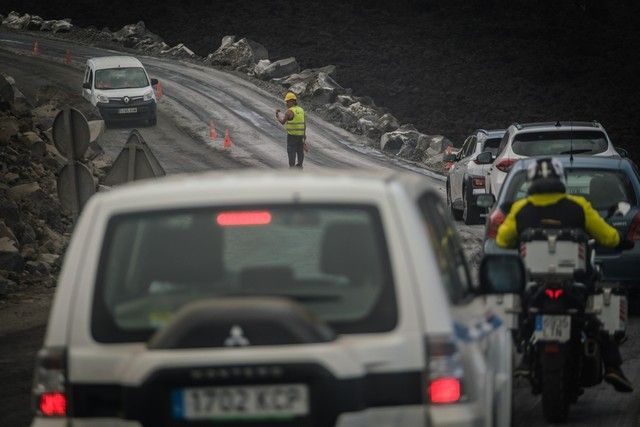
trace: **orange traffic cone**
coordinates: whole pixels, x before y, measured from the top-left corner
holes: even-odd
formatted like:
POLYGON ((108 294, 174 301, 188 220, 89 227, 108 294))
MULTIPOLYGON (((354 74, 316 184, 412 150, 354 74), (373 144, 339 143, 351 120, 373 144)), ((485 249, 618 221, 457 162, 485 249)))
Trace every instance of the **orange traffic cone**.
POLYGON ((163 92, 162 87, 160 82, 159 81, 155 87, 156 95, 156 97, 158 101, 162 98, 163 94, 163 92))
POLYGON ((65 54, 63 62, 65 63, 63 64, 70 65, 71 63, 71 54, 69 50, 67 50, 65 54))
POLYGON ((227 127, 225 134, 223 145, 225 149, 230 148, 232 145, 229 134, 229 130, 227 127))
POLYGON ((212 119, 209 122, 209 136, 211 140, 212 141, 216 140, 218 136, 212 119))
POLYGON ((34 41, 32 52, 32 55, 35 56, 39 55, 40 52, 39 51, 38 40, 34 41))
MULTIPOLYGON (((447 161, 446 166, 447 171, 453 167, 453 162, 449 161, 447 161)), ((452 149, 451 150, 451 145, 448 145, 447 148, 447 155, 451 155, 452 149)))

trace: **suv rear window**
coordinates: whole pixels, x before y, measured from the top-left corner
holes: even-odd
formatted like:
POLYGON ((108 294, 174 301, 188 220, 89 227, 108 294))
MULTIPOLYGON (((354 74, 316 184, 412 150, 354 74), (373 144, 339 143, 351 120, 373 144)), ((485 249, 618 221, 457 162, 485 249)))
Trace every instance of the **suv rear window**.
MULTIPOLYGON (((567 193, 585 197, 597 211, 605 211, 620 202, 627 202, 632 205, 636 205, 636 200, 634 191, 630 180, 623 172, 594 169, 573 169, 567 171, 567 193)), ((523 171, 514 176, 509 187, 505 202, 512 202, 527 196, 527 192, 529 183, 526 179, 526 171, 523 171)))
POLYGON ((493 154, 497 156, 501 141, 501 138, 488 138, 484 143, 483 151, 489 151, 493 154))
POLYGON ((289 205, 266 207, 218 208, 122 215, 113 218, 109 224, 97 279, 92 320, 92 331, 95 339, 102 342, 146 341, 156 329, 168 323, 177 310, 188 303, 206 298, 230 296, 277 296, 294 300, 328 323, 338 333, 365 333, 389 331, 396 326, 397 310, 388 255, 378 211, 370 206, 341 206, 289 205))
POLYGON ((594 154, 601 153, 607 150, 608 146, 607 140, 603 132, 599 131, 549 131, 545 132, 532 132, 522 133, 515 135, 512 145, 512 149, 515 154, 526 156, 537 156, 550 155, 569 154, 573 151, 574 154, 594 154))

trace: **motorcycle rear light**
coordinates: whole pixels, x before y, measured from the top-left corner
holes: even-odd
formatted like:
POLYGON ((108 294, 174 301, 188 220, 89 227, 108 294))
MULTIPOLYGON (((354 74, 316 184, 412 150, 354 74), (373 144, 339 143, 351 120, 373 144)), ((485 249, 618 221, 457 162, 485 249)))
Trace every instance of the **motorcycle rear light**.
POLYGON ((487 239, 495 239, 497 235, 498 228, 504 221, 506 217, 505 213, 499 208, 493 211, 489 216, 487 231, 487 239))
POLYGON ((563 289, 546 289, 545 292, 546 296, 550 299, 555 300, 559 299, 563 294, 564 293, 563 289))
POLYGON ((437 337, 435 338, 428 338, 426 344, 428 357, 427 388, 427 399, 429 403, 438 404, 450 404, 464 400, 463 386, 464 370, 457 346, 453 338, 443 337, 437 337))
POLYGON ((65 394, 61 392, 46 392, 40 395, 39 405, 39 409, 43 416, 65 416, 66 412, 67 400, 65 394))
POLYGON ((436 403, 443 404, 456 402, 460 400, 461 394, 461 384, 459 378, 440 378, 433 381, 429 384, 429 395, 431 403, 436 403))
POLYGON ((633 241, 640 241, 640 212, 634 216, 634 217, 629 227, 627 235, 627 239, 633 241))
POLYGON ((67 397, 65 392, 66 374, 66 351, 62 348, 45 348, 40 351, 38 355, 34 376, 34 382, 32 390, 33 405, 36 415, 48 417, 56 417, 65 416, 67 412, 67 397))
POLYGON ((481 189, 485 188, 485 178, 483 177, 472 178, 472 184, 473 188, 477 189, 481 189))
POLYGON ((496 163, 496 168, 497 168, 501 171, 507 173, 509 172, 513 165, 513 164, 518 160, 509 158, 505 158, 496 163))
POLYGON ((270 224, 272 219, 271 213, 267 211, 232 211, 228 212, 222 212, 218 214, 216 220, 218 225, 223 226, 242 226, 265 225, 270 224))
POLYGON ((544 352, 547 353, 557 353, 560 351, 560 347, 558 344, 554 343, 552 344, 546 344, 544 347, 544 352))

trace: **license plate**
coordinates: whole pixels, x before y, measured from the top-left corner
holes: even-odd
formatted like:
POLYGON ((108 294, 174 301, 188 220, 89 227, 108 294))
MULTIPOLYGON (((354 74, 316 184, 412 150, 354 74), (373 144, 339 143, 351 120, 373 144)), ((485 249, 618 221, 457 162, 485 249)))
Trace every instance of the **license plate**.
POLYGON ((565 315, 536 315, 535 320, 535 329, 534 333, 537 340, 548 341, 565 342, 570 339, 571 325, 571 316, 565 315))
POLYGON ((134 108, 122 108, 118 109, 118 113, 120 114, 124 114, 137 113, 137 108, 133 107, 134 108))
POLYGON ((309 398, 308 387, 303 384, 279 384, 269 385, 206 387, 177 389, 172 392, 172 411, 174 419, 183 420, 247 421, 263 422, 270 421, 285 421, 307 415, 309 411, 309 398))

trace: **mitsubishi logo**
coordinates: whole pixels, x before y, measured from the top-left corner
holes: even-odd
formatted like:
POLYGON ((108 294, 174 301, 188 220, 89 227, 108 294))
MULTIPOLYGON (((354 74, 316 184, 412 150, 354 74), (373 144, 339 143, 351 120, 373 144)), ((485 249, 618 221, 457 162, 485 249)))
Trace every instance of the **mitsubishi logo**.
POLYGON ((124 103, 128 104, 130 100, 131 99, 127 96, 126 95, 123 99, 124 103))
POLYGON ((249 341, 244 335, 243 329, 238 325, 233 325, 230 330, 230 334, 228 338, 224 341, 224 346, 229 347, 242 347, 250 345, 249 341))

